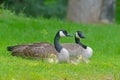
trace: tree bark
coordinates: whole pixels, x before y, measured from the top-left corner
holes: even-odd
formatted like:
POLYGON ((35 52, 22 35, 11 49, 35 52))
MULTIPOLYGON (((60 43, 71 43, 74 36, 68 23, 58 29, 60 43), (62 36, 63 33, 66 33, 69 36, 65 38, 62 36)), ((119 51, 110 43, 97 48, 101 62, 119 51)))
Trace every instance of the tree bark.
POLYGON ((116 0, 103 0, 102 5, 100 18, 101 22, 106 23, 111 23, 115 22, 115 8, 116 4, 115 6, 116 0))
POLYGON ((87 23, 99 23, 103 20, 108 20, 108 22, 113 22, 114 20, 114 15, 115 11, 114 6, 114 1, 116 0, 69 0, 67 14, 67 20, 76 22, 87 23))

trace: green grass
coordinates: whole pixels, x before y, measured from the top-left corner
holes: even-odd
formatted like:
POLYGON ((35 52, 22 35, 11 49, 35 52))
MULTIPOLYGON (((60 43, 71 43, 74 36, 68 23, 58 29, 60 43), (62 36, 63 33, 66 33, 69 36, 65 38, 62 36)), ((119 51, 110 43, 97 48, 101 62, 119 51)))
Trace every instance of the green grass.
MULTIPOLYGON (((108 25, 102 24, 78 24, 67 22, 62 21, 55 19, 51 19, 49 20, 41 18, 37 19, 30 18, 26 18, 22 16, 16 16, 8 11, 6 11, 0 10, 0 61, 0 80, 65 80, 63 79, 70 80, 120 80, 120 25, 118 24, 112 24, 108 25), (6 49, 7 46, 21 44, 25 43, 40 42, 49 42, 53 44, 53 39, 58 29, 65 29, 70 33, 74 35, 75 31, 79 30, 83 31, 87 38, 84 40, 82 40, 83 43, 93 48, 94 53, 91 59, 89 64, 83 63, 83 62, 77 65, 69 64, 66 63, 62 64, 51 64, 47 62, 45 62, 17 57, 13 57, 10 52, 9 53, 6 49)), ((59 41, 62 43, 72 43, 74 42, 74 38, 63 38, 59 41)))

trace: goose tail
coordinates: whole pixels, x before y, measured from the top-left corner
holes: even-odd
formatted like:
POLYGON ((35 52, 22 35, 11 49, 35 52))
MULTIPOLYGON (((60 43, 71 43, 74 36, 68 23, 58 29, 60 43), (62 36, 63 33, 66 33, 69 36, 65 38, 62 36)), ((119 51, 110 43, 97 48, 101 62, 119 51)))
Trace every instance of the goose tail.
POLYGON ((12 51, 13 50, 15 46, 8 46, 7 49, 8 51, 12 51))

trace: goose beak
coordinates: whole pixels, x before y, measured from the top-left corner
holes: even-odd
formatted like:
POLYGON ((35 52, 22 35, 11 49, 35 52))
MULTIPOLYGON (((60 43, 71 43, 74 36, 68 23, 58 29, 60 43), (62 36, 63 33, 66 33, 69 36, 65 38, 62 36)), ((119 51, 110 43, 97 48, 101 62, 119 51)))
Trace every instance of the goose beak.
POLYGON ((80 38, 84 38, 85 39, 86 38, 84 34, 81 34, 80 38))
POLYGON ((68 34, 65 36, 70 37, 74 37, 72 35, 68 34))
POLYGON ((80 37, 84 39, 87 37, 83 36, 85 37, 80 37))

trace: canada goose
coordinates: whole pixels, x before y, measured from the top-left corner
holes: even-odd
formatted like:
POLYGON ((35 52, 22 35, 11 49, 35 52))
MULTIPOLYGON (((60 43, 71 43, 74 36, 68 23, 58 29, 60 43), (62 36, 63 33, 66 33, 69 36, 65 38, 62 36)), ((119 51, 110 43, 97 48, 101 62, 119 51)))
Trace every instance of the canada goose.
POLYGON ((11 46, 7 47, 7 50, 12 52, 12 55, 15 56, 27 57, 32 58, 38 58, 36 59, 43 58, 41 59, 46 58, 51 54, 55 54, 55 56, 57 52, 53 45, 47 42, 39 42, 39 43, 25 44, 21 45, 11 46))
POLYGON ((92 56, 93 52, 91 48, 85 45, 80 42, 80 38, 85 38, 84 34, 80 31, 77 31, 75 34, 75 40, 76 44, 72 43, 66 43, 62 44, 63 47, 67 49, 70 55, 70 58, 72 58, 76 60, 76 57, 77 59, 80 55, 80 58, 82 54, 82 60, 86 62, 87 63, 90 61, 88 59, 92 56))
POLYGON ((25 44, 21 45, 11 46, 7 47, 7 50, 12 52, 12 55, 15 56, 29 57, 32 58, 46 58, 51 54, 57 55, 57 58, 59 62, 60 62, 64 61, 69 60, 69 55, 68 51, 59 44, 59 41, 60 37, 69 36, 70 36, 67 32, 66 30, 59 30, 56 35, 54 39, 54 46, 47 42, 42 42, 29 44, 25 44))
POLYGON ((57 51, 58 52, 57 57, 59 63, 64 62, 69 62, 69 53, 66 48, 62 47, 59 43, 59 39, 62 37, 66 37, 64 36, 69 37, 70 37, 70 33, 69 35, 66 30, 59 30, 56 35, 54 39, 54 44, 55 48, 57 51))

